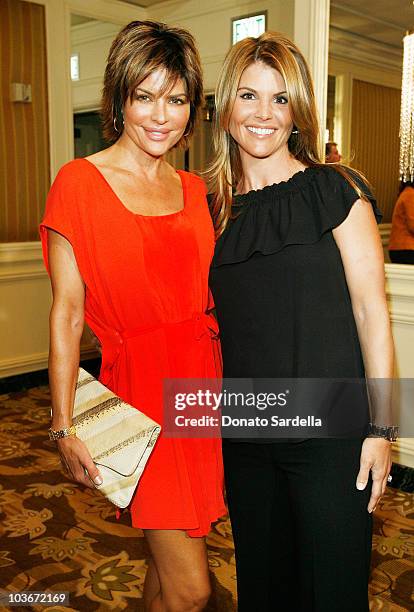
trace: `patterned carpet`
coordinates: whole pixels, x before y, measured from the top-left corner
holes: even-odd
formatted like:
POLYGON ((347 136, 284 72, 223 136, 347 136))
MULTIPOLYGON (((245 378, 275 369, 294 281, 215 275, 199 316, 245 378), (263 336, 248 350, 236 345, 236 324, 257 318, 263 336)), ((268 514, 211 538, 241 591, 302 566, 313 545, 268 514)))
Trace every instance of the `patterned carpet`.
MULTIPOLYGON (((27 590, 36 591, 70 591, 70 607, 54 606, 46 608, 53 612, 142 610, 142 590, 147 554, 144 540, 139 531, 129 526, 127 513, 116 522, 114 508, 102 498, 98 492, 78 487, 63 476, 53 443, 46 439, 50 407, 48 387, 44 386, 0 396, 0 587, 8 592, 27 590)), ((389 488, 376 511, 370 591, 371 597, 371 610, 388 612, 414 610, 414 495, 389 488)), ((235 612, 235 568, 230 523, 226 518, 215 525, 208 539, 209 559, 214 592, 207 608, 209 612, 235 612)), ((26 611, 47 609, 42 606, 19 607, 9 609, 26 611)))

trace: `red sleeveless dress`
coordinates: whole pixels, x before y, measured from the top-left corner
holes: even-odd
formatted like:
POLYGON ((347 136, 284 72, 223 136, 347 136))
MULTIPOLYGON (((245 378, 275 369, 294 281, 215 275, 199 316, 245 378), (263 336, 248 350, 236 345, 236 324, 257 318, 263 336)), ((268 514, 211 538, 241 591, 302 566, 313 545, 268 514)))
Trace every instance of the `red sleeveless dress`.
MULTIPOLYGON (((184 210, 171 214, 152 217, 132 213, 124 206, 99 170, 87 159, 77 159, 65 165, 59 172, 50 190, 40 232, 45 263, 48 270, 47 227, 57 231, 71 243, 79 269, 86 286, 85 319, 102 344, 101 382, 125 400, 162 424, 162 382, 164 378, 212 378, 221 376, 221 360, 217 326, 214 317, 209 313, 208 273, 214 249, 214 233, 208 209, 204 182, 194 175, 180 171, 184 197, 184 210)), ((167 438, 161 433, 129 507, 133 526, 145 529, 180 529, 195 537, 206 536, 212 523, 226 512, 223 496, 223 472, 220 440, 167 438)))

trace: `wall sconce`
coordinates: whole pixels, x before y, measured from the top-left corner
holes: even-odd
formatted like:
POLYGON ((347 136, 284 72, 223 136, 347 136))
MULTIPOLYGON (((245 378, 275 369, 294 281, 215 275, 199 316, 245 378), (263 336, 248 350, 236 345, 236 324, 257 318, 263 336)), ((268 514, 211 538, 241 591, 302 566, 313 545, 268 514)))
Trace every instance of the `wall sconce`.
POLYGON ((412 182, 414 175, 414 32, 408 32, 403 41, 404 45, 402 85, 400 125, 400 179, 405 182, 409 181, 412 182))
POLYGON ((32 102, 32 98, 31 85, 22 83, 11 83, 10 98, 12 102, 19 102, 28 103, 32 102))

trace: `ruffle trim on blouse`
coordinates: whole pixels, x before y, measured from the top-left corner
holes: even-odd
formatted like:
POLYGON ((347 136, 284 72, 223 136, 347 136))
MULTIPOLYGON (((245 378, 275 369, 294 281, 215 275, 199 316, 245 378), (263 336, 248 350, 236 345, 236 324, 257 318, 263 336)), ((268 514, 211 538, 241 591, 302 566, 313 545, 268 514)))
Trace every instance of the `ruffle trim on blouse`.
MULTIPOLYGON (((357 192, 342 175, 330 166, 317 166, 308 168, 293 175, 289 180, 235 197, 233 212, 235 216, 217 242, 212 266, 217 267, 222 265, 246 261, 255 253, 266 255, 273 254, 290 245, 311 244, 318 242, 325 233, 340 225, 347 217, 353 205, 360 197, 357 192)), ((354 180, 371 204, 378 224, 383 216, 371 192, 356 174, 350 172, 354 180)))

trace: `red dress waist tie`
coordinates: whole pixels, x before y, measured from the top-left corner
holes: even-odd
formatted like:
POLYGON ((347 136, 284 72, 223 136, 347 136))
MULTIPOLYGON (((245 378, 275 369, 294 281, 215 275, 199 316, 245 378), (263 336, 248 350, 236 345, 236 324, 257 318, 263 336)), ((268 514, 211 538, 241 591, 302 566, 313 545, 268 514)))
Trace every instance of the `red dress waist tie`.
POLYGON ((218 324, 214 316, 210 313, 199 312, 194 314, 192 318, 181 321, 159 323, 118 331, 119 330, 104 327, 95 321, 86 321, 90 326, 100 341, 102 353, 102 363, 100 375, 100 381, 110 388, 113 381, 112 372, 121 352, 122 348, 127 341, 133 338, 162 329, 179 331, 180 328, 193 326, 194 330, 194 340, 201 340, 206 334, 213 340, 218 340, 219 334, 218 324))
MULTIPOLYGON (((174 331, 179 333, 180 328, 187 327, 189 332, 193 329, 193 338, 197 341, 207 338, 218 341, 219 333, 218 325, 214 315, 202 312, 194 313, 192 318, 181 321, 161 323, 133 328, 120 331, 99 326, 99 331, 97 325, 90 321, 90 325, 100 340, 102 348, 102 365, 100 375, 101 382, 110 388, 113 386, 113 370, 117 362, 123 346, 131 339, 161 329, 174 331)), ((116 510, 116 519, 120 518, 121 512, 118 507, 116 510)), ((215 357, 221 360, 221 356, 220 351, 215 351, 215 357)))

